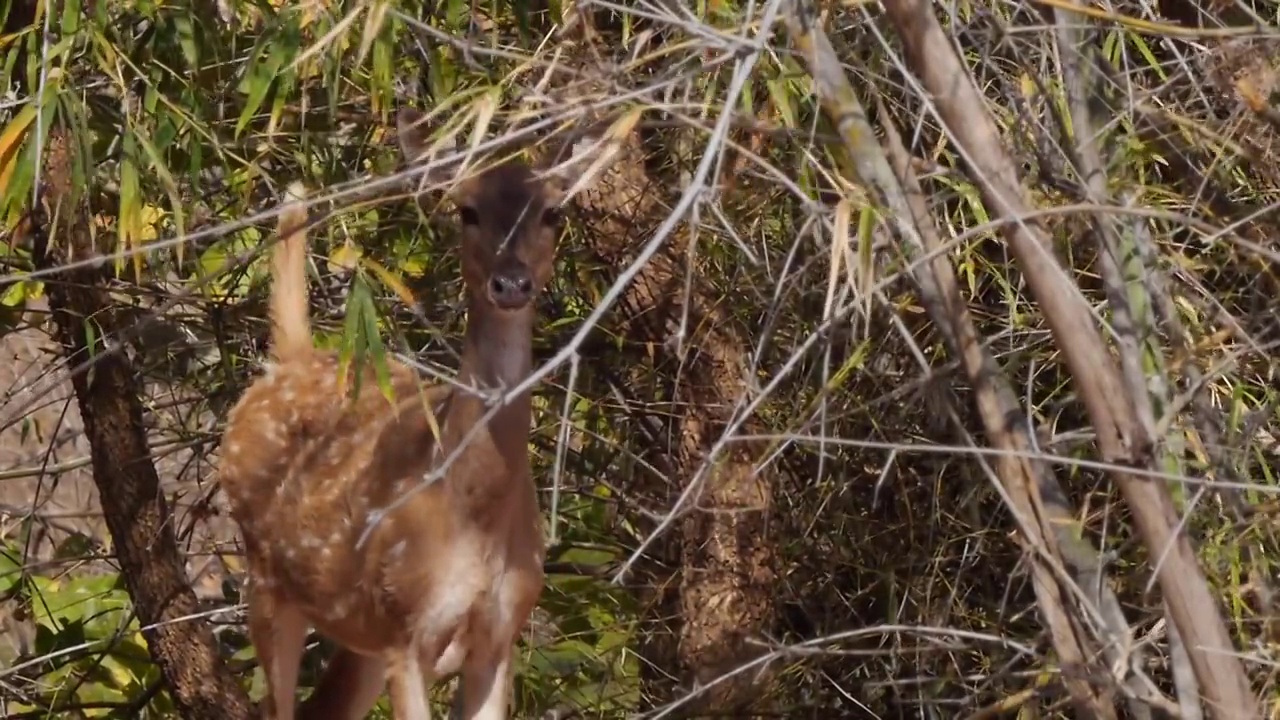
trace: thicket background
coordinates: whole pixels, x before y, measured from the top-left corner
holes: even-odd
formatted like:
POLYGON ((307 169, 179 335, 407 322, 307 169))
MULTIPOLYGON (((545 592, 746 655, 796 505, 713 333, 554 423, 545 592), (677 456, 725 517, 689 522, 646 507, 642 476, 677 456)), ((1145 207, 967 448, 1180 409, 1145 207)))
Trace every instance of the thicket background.
MULTIPOLYGON (((1276 684, 1277 307, 1280 69, 1276 5, 1259 0, 1072 3, 769 0, 468 2, 5 0, 0 149, 0 709, 6 717, 247 717, 262 685, 242 629, 240 547, 217 490, 218 440, 226 410, 251 379, 266 336, 264 258, 282 188, 297 179, 313 190, 313 309, 321 342, 412 356, 446 372, 455 367, 462 318, 451 214, 422 215, 408 198, 393 136, 396 108, 436 109, 436 128, 478 150, 612 122, 615 157, 571 210, 535 344, 541 362, 572 348, 536 391, 535 466, 555 538, 544 597, 520 649, 518 717, 1253 717, 1271 713, 1276 684)), ((327 648, 318 643, 307 656, 308 686, 327 648)))

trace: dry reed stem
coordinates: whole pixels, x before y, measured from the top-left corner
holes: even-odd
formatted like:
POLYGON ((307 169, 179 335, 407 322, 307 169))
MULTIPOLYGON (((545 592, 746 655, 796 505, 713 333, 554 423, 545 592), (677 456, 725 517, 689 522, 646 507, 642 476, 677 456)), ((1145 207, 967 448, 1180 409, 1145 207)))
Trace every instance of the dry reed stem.
POLYGON ((1042 232, 1020 220, 1031 210, 1013 164, 971 78, 959 61, 930 4, 919 0, 885 0, 884 9, 903 42, 906 58, 930 95, 939 120, 965 160, 992 214, 1016 220, 1004 228, 1004 236, 1053 334, 1097 434, 1096 440, 1102 459, 1114 464, 1111 474, 1125 498, 1144 543, 1152 557, 1166 556, 1156 571, 1172 617, 1183 639, 1212 716, 1224 720, 1259 716, 1260 709, 1188 538, 1175 531, 1178 516, 1168 489, 1160 484, 1146 481, 1124 468, 1151 466, 1153 440, 1139 423, 1132 395, 1122 380, 1094 323, 1089 305, 1059 264, 1042 232))

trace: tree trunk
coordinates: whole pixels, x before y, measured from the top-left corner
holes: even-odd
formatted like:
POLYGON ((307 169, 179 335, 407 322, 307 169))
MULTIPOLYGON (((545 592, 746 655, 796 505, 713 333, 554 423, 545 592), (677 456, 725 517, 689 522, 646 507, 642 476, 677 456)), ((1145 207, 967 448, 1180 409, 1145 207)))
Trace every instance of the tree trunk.
MULTIPOLYGON (((748 643, 765 632, 774 615, 774 547, 767 530, 774 485, 771 469, 757 474, 754 448, 743 442, 718 455, 679 523, 678 551, 668 553, 681 563, 674 597, 657 605, 679 613, 680 631, 673 658, 650 658, 659 664, 678 663, 685 687, 712 683, 760 654, 759 646, 748 643)), ((710 448, 719 438, 747 381, 747 344, 716 311, 707 294, 696 286, 686 293, 684 269, 689 261, 685 239, 670 240, 639 274, 619 302, 618 332, 630 341, 653 348, 658 360, 673 360, 683 364, 681 385, 669 405, 675 447, 666 449, 673 474, 665 495, 669 504, 698 474, 710 448), (685 338, 681 348, 672 342, 687 312, 687 327, 698 331, 697 338, 685 338)), ((650 185, 638 136, 628 136, 619 157, 578 204, 588 219, 593 249, 608 266, 623 267, 633 261, 637 228, 652 227, 661 219, 657 192, 650 185)), ((767 684, 757 673, 744 673, 705 690, 698 705, 723 709, 747 707, 767 684)), ((749 420, 744 429, 747 434, 757 430, 749 420)))
MULTIPOLYGON (((173 524, 146 441, 137 375, 120 346, 105 339, 119 335, 121 323, 105 286, 107 279, 101 266, 72 268, 55 274, 48 288, 59 340, 64 348, 91 451, 93 476, 121 572, 152 655, 162 673, 181 716, 193 720, 249 720, 254 712, 246 693, 221 660, 215 640, 204 621, 188 619, 200 610, 188 581, 173 530, 173 524)), ((73 142, 56 130, 47 143, 44 202, 49 227, 37 231, 35 257, 40 269, 50 270, 71 259, 85 259, 96 252, 90 233, 86 197, 75 188, 73 142), (51 247, 46 238, 57 238, 59 247, 51 247)))

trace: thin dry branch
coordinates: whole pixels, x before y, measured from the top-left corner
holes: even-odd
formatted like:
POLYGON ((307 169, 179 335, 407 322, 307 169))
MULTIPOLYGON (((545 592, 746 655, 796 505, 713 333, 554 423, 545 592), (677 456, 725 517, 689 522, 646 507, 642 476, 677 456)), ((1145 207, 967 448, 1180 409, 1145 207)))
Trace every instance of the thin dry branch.
POLYGON ((1015 220, 1004 227, 1004 235, 1060 349, 1097 434, 1096 442, 1103 459, 1116 465, 1111 474, 1125 498, 1150 556, 1166 558, 1157 567, 1159 582, 1213 716, 1221 719, 1255 717, 1261 712, 1189 540, 1177 532, 1177 513, 1168 489, 1125 470, 1125 466, 1149 467, 1153 457, 1153 439, 1142 428, 1134 403, 1096 327, 1088 303, 1055 258, 1043 233, 1020 220, 1031 210, 1014 165, 970 75, 965 70, 929 3, 918 0, 885 0, 884 9, 902 40, 908 63, 923 82, 945 131, 963 155, 992 213, 1015 220))

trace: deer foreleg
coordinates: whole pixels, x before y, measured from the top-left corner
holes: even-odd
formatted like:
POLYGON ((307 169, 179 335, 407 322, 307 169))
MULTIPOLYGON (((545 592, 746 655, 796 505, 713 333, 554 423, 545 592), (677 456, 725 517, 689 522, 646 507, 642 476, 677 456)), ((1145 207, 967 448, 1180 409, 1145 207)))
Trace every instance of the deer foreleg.
POLYGON ((511 689, 511 660, 514 647, 509 643, 505 643, 487 653, 471 653, 464 664, 450 720, 506 720, 511 689))
POLYGON ((416 652, 412 650, 397 654, 389 661, 387 677, 392 710, 395 720, 430 720, 430 712, 425 691, 430 680, 425 677, 416 652))

